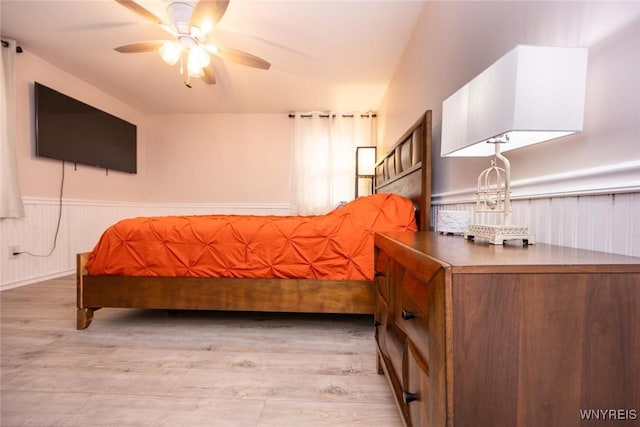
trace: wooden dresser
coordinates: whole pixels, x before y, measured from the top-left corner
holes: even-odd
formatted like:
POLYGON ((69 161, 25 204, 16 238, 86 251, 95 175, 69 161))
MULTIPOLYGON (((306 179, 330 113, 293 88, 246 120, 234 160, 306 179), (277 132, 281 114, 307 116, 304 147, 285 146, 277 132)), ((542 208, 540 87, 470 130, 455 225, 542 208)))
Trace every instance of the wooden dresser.
POLYGON ((411 426, 545 426, 616 425, 623 419, 640 423, 640 258, 631 257, 543 244, 496 246, 433 233, 376 233, 376 288, 375 315, 379 373, 387 375, 405 424, 411 426))

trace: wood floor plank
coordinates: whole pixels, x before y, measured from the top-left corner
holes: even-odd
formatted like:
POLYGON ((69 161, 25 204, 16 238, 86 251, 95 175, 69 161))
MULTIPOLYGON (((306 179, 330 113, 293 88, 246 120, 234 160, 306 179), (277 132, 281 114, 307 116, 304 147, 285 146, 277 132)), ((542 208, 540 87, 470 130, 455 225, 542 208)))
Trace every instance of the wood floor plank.
POLYGON ((88 420, 95 420, 91 425, 104 426, 147 426, 151 427, 162 426, 228 426, 233 427, 256 425, 260 417, 264 404, 262 400, 202 399, 183 399, 172 397, 146 397, 119 395, 93 395, 78 412, 65 420, 66 425, 80 426, 88 420))
POLYGON ((53 396, 50 392, 2 390, 2 399, 0 425, 14 427, 23 426, 65 426, 67 420, 77 412, 91 397, 91 395, 75 393, 58 393, 53 396))
POLYGON ((329 403, 280 401, 268 400, 266 404, 258 424, 259 427, 318 427, 331 425, 337 427, 351 427, 355 425, 374 426, 396 426, 400 423, 397 418, 395 405, 391 402, 387 404, 351 403, 333 402, 329 403))
POLYGON ((184 311, 171 314, 161 310, 102 309, 98 311, 90 328, 81 332, 75 329, 75 281, 71 276, 1 292, 0 424, 4 426, 76 426, 87 425, 176 426, 344 426, 361 425, 387 427, 401 426, 401 422, 385 378, 376 372, 372 320, 369 316, 184 311))

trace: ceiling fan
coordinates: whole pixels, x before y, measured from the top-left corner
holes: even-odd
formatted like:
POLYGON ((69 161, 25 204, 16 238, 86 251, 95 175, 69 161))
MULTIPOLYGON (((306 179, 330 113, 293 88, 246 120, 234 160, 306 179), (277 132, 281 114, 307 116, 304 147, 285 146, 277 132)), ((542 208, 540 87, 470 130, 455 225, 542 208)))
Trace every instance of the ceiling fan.
POLYGON ((173 65, 180 61, 180 73, 186 75, 185 85, 191 89, 191 78, 201 78, 208 84, 216 84, 215 72, 210 61, 212 55, 251 67, 268 70, 270 63, 254 55, 235 49, 215 45, 209 38, 210 34, 214 27, 223 16, 229 4, 229 0, 201 0, 194 2, 179 1, 168 4, 167 10, 171 23, 167 24, 151 12, 132 0, 114 0, 140 16, 159 25, 173 36, 175 40, 156 40, 130 44, 116 47, 115 50, 122 53, 136 53, 153 51, 157 50, 164 61, 169 65, 173 65))

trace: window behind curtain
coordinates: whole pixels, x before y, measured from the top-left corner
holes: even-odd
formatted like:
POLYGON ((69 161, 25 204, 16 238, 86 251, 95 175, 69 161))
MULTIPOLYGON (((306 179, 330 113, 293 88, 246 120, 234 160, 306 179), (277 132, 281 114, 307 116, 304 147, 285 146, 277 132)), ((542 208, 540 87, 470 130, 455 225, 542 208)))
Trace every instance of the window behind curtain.
POLYGON ((344 201, 348 201, 354 199, 355 161, 355 151, 358 146, 375 145, 375 117, 371 114, 361 114, 315 113, 295 113, 291 196, 290 204, 292 214, 310 215, 326 213, 344 201))

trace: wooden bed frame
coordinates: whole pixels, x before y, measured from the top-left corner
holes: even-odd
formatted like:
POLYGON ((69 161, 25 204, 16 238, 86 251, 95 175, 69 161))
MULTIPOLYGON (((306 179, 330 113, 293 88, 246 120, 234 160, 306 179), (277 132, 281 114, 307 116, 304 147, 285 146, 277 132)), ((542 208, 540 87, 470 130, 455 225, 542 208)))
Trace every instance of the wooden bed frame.
MULTIPOLYGON (((108 275, 88 275, 85 268, 90 253, 77 254, 77 329, 85 329, 91 324, 95 310, 103 307, 120 308, 250 311, 373 314, 374 294, 373 281, 364 280, 355 281, 337 280, 203 278, 106 276, 108 275)), ((417 219, 420 229, 430 229, 431 147, 431 111, 426 111, 405 133, 386 155, 377 162, 374 188, 377 193, 398 193, 413 200, 417 207, 417 219)))

